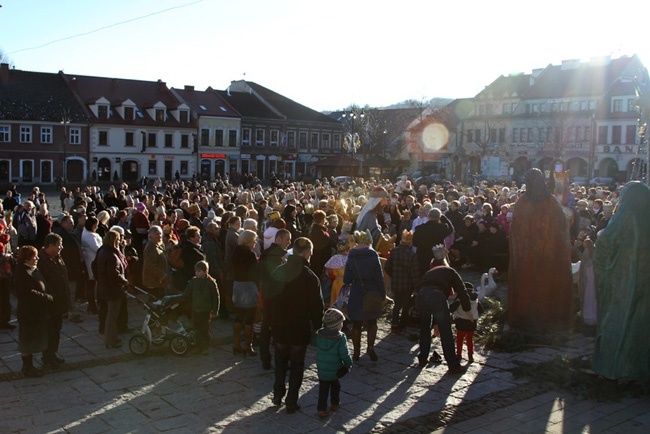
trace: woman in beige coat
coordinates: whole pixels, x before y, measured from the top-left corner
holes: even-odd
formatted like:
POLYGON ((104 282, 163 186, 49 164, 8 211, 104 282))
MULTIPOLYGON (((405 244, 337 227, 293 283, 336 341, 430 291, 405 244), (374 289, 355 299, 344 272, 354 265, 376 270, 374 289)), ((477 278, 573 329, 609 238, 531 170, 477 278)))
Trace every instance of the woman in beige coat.
POLYGON ((169 269, 166 252, 163 241, 163 231, 161 227, 157 226, 151 226, 148 232, 148 240, 143 252, 143 274, 142 283, 146 290, 157 298, 160 298, 165 295, 165 289, 169 282, 169 269))

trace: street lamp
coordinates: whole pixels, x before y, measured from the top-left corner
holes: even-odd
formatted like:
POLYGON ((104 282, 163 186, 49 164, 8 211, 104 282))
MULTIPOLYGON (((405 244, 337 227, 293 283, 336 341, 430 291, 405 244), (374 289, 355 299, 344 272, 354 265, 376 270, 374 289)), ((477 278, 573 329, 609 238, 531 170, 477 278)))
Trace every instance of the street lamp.
POLYGON ((63 172, 62 170, 63 178, 63 183, 67 182, 67 136, 68 126, 71 122, 67 112, 64 112, 62 119, 60 123, 62 124, 64 129, 63 152, 63 172))
POLYGON ((364 110, 359 111, 358 109, 354 107, 348 111, 344 111, 341 116, 347 122, 349 130, 344 137, 343 146, 344 150, 349 153, 354 154, 362 145, 359 134, 355 130, 357 120, 362 123, 365 121, 365 114, 364 110))

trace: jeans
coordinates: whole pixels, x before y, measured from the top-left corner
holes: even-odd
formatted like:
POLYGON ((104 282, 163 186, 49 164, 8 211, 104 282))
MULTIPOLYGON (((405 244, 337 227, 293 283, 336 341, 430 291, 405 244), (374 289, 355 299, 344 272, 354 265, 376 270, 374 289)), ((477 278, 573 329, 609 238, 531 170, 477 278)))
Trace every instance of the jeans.
POLYGON ((341 387, 339 379, 333 381, 319 380, 319 393, 318 398, 317 411, 323 411, 327 410, 327 401, 331 389, 331 405, 339 405, 340 401, 340 393, 341 387))
POLYGON ((429 355, 432 339, 431 335, 432 325, 434 320, 439 330, 443 354, 449 369, 460 367, 459 361, 454 350, 454 340, 451 328, 451 317, 448 306, 447 299, 443 291, 432 287, 422 287, 418 293, 416 300, 417 307, 420 313, 420 338, 419 342, 420 352, 418 356, 419 362, 423 365, 427 363, 429 355))
POLYGON ((304 361, 307 348, 307 345, 294 345, 275 342, 275 370, 274 399, 281 399, 286 394, 286 387, 285 383, 287 370, 289 370, 289 387, 285 402, 286 406, 296 406, 298 402, 298 397, 303 378, 304 368, 304 361))

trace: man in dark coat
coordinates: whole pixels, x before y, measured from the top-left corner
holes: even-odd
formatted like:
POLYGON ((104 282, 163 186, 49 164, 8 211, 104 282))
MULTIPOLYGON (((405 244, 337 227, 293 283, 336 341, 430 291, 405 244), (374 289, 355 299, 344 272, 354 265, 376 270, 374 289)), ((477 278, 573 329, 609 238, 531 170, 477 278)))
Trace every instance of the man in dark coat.
POLYGON ((48 327, 47 347, 43 352, 43 364, 52 367, 58 367, 60 363, 64 363, 64 359, 58 356, 57 353, 59 346, 63 315, 69 311, 70 291, 66 266, 60 254, 63 247, 62 243, 62 239, 58 234, 50 233, 44 239, 43 247, 39 253, 40 259, 38 263, 38 267, 45 280, 47 292, 53 296, 53 302, 50 306, 50 315, 48 327))
POLYGON ((309 267, 309 261, 313 252, 313 244, 309 239, 300 237, 296 240, 293 247, 293 254, 289 256, 286 263, 276 268, 271 274, 270 291, 268 300, 270 317, 269 322, 274 340, 275 352, 275 381, 273 391, 273 405, 280 405, 286 392, 287 413, 293 413, 300 409, 298 402, 298 396, 303 377, 305 355, 311 336, 321 325, 324 306, 320 290, 320 280, 309 267), (290 370, 288 394, 286 387, 286 372, 290 370))
MULTIPOLYGON (((62 250, 60 253, 63 261, 66 265, 68 271, 67 276, 70 290, 69 295, 69 306, 70 310, 68 319, 72 322, 77 323, 83 322, 79 307, 76 304, 76 297, 78 286, 82 286, 85 278, 83 272, 86 266, 83 257, 81 246, 79 242, 72 232, 74 225, 73 217, 70 215, 64 215, 61 219, 60 224, 54 227, 54 232, 58 234, 62 240, 62 250)), ((80 288, 82 294, 84 288, 80 288)))
POLYGON ((269 305, 267 302, 270 291, 270 277, 273 271, 279 266, 286 263, 287 248, 291 245, 291 233, 285 229, 279 229, 275 236, 274 242, 266 249, 262 253, 260 257, 260 283, 259 287, 261 291, 263 303, 263 312, 259 346, 260 350, 260 356, 264 370, 269 370, 271 367, 271 357, 270 348, 271 332, 269 324, 269 305))
POLYGON ((413 246, 417 248, 416 252, 418 257, 419 272, 423 274, 430 269, 430 264, 433 257, 432 248, 437 245, 444 244, 444 239, 453 232, 453 227, 450 221, 443 215, 439 209, 435 208, 429 212, 427 222, 416 227, 413 237, 413 246))
POLYGON ((193 226, 191 226, 186 229, 185 238, 182 242, 183 244, 181 257, 182 257, 184 267, 181 271, 181 277, 179 280, 181 287, 176 289, 181 292, 184 292, 186 285, 193 276, 194 278, 194 267, 197 262, 204 261, 206 257, 201 246, 201 237, 200 228, 193 226))

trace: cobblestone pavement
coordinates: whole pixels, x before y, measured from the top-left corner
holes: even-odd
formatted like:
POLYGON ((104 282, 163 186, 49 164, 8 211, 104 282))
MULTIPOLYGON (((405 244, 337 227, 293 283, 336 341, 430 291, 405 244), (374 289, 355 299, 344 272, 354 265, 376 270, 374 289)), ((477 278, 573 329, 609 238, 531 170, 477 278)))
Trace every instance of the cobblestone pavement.
MULTIPOLYGON (((372 363, 365 354, 342 381, 341 409, 320 420, 315 413, 318 387, 313 347, 307 353, 307 365, 300 398, 301 409, 295 414, 287 414, 284 406, 275 407, 270 400, 274 373, 262 370, 259 358, 232 356, 230 321, 213 321, 213 342, 209 356, 189 355, 181 357, 173 355, 167 346, 154 347, 150 355, 139 358, 129 353, 128 348, 106 350, 97 331, 97 316, 88 315, 83 323, 75 324, 65 321, 60 352, 67 362, 57 371, 48 370, 42 379, 26 379, 20 373, 20 357, 17 351, 17 331, 0 331, 0 433, 78 433, 127 432, 150 433, 170 432, 281 433, 329 433, 340 432, 363 433, 487 433, 510 432, 533 433, 585 433, 610 432, 630 434, 650 432, 650 398, 630 398, 607 403, 589 401, 513 375, 511 370, 519 363, 541 363, 561 356, 578 357, 592 354, 594 337, 571 335, 561 348, 540 347, 513 354, 486 351, 479 347, 467 372, 461 376, 445 376, 446 366, 432 364, 422 370, 413 368, 417 353, 416 328, 399 335, 390 334, 385 323, 381 325, 376 348, 380 361, 372 363)), ((130 327, 140 327, 144 309, 130 300, 130 327)), ((478 274, 462 273, 467 280, 478 283, 478 274)), ((503 294, 502 284, 497 292, 503 294)))
MULTIPOLYGON (((514 354, 478 351, 466 374, 458 377, 445 375, 447 366, 430 364, 424 371, 413 368, 417 353, 416 328, 399 335, 389 334, 386 323, 382 325, 376 347, 380 361, 372 363, 365 354, 342 381, 341 408, 323 420, 316 416, 317 384, 314 349, 310 348, 307 355, 307 367, 300 397, 301 410, 292 415, 271 403, 273 371, 264 371, 258 358, 234 356, 230 350, 231 334, 230 321, 213 321, 213 348, 208 356, 174 356, 166 346, 154 347, 150 355, 140 358, 129 353, 126 345, 121 349, 106 350, 97 331, 97 316, 88 315, 81 325, 65 322, 60 353, 67 363, 56 371, 50 370, 41 379, 26 379, 20 373, 20 358, 16 349, 17 331, 0 333, 0 432, 65 432, 76 433, 125 432, 212 432, 242 433, 375 432, 463 432, 558 432, 647 432, 650 428, 650 400, 629 398, 620 402, 604 403, 586 401, 512 375, 511 369, 519 362, 538 363, 561 356, 576 357, 591 354, 594 338, 575 335, 561 348, 537 348, 514 354)), ((144 310, 132 300, 129 308, 132 328, 139 326, 144 310)))

